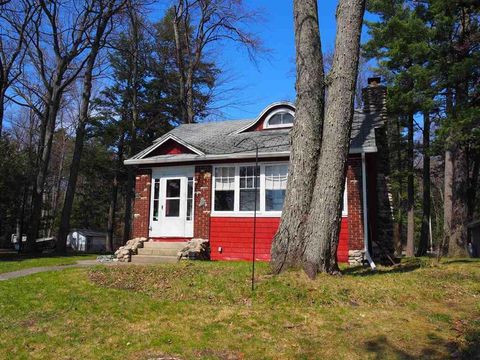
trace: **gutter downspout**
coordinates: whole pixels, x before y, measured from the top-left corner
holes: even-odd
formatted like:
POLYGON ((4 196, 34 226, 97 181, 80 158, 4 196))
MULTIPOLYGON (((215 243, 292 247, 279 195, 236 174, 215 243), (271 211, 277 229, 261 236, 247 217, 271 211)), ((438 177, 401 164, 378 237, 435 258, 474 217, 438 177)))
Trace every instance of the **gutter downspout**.
POLYGON ((362 198, 363 211, 364 233, 364 246, 365 256, 372 270, 376 270, 376 266, 371 257, 369 252, 368 239, 368 233, 369 235, 368 229, 367 196, 366 163, 365 152, 361 152, 362 166, 362 194, 363 200, 362 198))

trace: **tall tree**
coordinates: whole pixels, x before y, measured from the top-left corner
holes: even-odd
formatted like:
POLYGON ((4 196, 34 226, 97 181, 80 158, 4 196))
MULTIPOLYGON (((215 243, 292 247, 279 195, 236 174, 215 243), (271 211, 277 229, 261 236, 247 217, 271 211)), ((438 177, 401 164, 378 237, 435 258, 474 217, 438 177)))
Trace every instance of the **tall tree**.
POLYGON ((325 85, 318 26, 318 10, 316 1, 303 1, 295 0, 294 5, 295 33, 297 57, 297 115, 291 140, 292 146, 286 199, 279 230, 272 245, 272 267, 276 273, 290 266, 301 265, 308 276, 313 279, 319 272, 338 273, 336 255, 340 225, 342 197, 345 181, 346 160, 348 155, 353 114, 355 89, 358 67, 361 29, 366 1, 358 0, 340 0, 337 9, 337 31, 333 64, 327 80, 329 96, 325 103, 325 85), (302 185, 296 190, 294 186, 303 181, 302 185))
POLYGON ((195 75, 201 68, 203 59, 208 49, 215 45, 219 45, 224 41, 233 41, 244 45, 251 56, 261 48, 261 41, 247 27, 259 18, 256 13, 248 10, 242 0, 176 0, 173 10, 173 30, 175 42, 175 53, 178 70, 179 105, 181 110, 181 119, 183 123, 191 123, 195 121, 195 75))
POLYGON ((96 9, 96 0, 91 0, 78 7, 58 1, 39 1, 40 8, 30 24, 27 32, 29 41, 31 45, 27 51, 30 61, 43 88, 43 108, 37 170, 33 195, 30 226, 27 239, 27 251, 34 251, 36 238, 37 238, 40 226, 45 185, 51 153, 52 143, 59 110, 64 92, 77 78, 89 57, 82 56, 84 52, 90 45, 89 41, 91 28, 98 16, 96 9))
POLYGON ((96 6, 97 16, 91 30, 89 37, 90 47, 88 51, 83 77, 82 93, 75 139, 75 145, 70 168, 68 183, 61 215, 60 225, 57 236, 57 252, 62 253, 66 252, 67 236, 70 230, 70 220, 80 166, 80 162, 82 155, 89 115, 90 101, 92 91, 94 72, 98 55, 107 42, 109 36, 114 26, 113 17, 121 11, 126 3, 126 0, 99 0, 96 6))
POLYGON ((35 11, 36 5, 28 1, 17 1, 11 2, 7 1, 0 4, 0 137, 1 139, 4 117, 7 91, 20 75, 22 70, 22 65, 25 53, 25 43, 27 27, 35 11))

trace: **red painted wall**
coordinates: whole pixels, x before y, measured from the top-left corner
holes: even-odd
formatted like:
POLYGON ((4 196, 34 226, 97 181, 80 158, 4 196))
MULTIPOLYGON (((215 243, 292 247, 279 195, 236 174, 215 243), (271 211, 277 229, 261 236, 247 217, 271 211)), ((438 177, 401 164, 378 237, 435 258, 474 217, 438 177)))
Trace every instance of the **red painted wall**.
MULTIPOLYGON (((211 217, 210 230, 211 260, 252 260, 252 253, 253 218, 249 217, 245 218, 235 217, 211 217), (219 252, 219 247, 222 247, 222 252, 219 252)), ((270 260, 270 253, 271 243, 279 225, 280 218, 257 218, 256 245, 256 259, 266 261, 270 260)), ((339 247, 337 254, 339 262, 348 262, 348 223, 347 218, 342 218, 339 247)))
POLYGON ((170 139, 163 144, 159 147, 151 152, 148 156, 149 157, 161 155, 166 155, 187 154, 193 154, 193 151, 175 141, 170 139))

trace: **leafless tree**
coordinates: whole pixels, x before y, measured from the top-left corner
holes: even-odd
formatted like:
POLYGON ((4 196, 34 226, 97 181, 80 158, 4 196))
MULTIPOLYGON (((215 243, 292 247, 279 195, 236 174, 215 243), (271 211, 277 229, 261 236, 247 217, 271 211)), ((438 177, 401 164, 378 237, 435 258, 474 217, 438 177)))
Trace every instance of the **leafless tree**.
POLYGON ((36 5, 27 1, 21 0, 11 2, 7 1, 0 2, 0 138, 2 134, 6 97, 7 91, 18 78, 21 75, 23 59, 25 54, 25 43, 27 26, 31 20, 35 11, 36 5))
POLYGON ((242 0, 175 0, 173 24, 178 71, 179 91, 179 101, 181 108, 181 122, 186 123, 191 123, 195 121, 194 100, 194 76, 200 65, 205 52, 211 47, 220 44, 224 41, 232 41, 243 45, 252 59, 262 48, 259 38, 248 30, 248 26, 258 18, 258 13, 248 10, 242 0))
POLYGON ((127 5, 127 0, 99 0, 96 5, 96 11, 97 15, 88 39, 90 46, 88 52, 87 59, 83 75, 83 80, 79 118, 76 130, 75 145, 70 170, 68 183, 63 206, 57 240, 57 251, 61 253, 66 252, 66 244, 67 236, 70 230, 70 221, 78 176, 85 138, 87 124, 89 117, 90 101, 92 90, 94 70, 99 52, 103 49, 114 26, 114 16, 118 14, 127 5))
POLYGON ((314 278, 318 272, 337 273, 338 269, 336 258, 341 216, 342 195, 345 183, 346 163, 348 155, 353 114, 355 89, 358 67, 361 28, 366 0, 340 0, 337 9, 337 31, 332 68, 326 81, 328 94, 324 107, 324 77, 318 26, 317 0, 294 0, 295 39, 297 56, 297 115, 291 140, 291 155, 286 199, 279 230, 272 245, 272 267, 275 272, 279 272, 289 267, 301 265, 310 278, 314 278))
POLYGON ((53 136, 55 129, 57 117, 64 92, 77 78, 90 58, 84 52, 91 47, 90 41, 92 29, 98 21, 98 0, 93 0, 65 3, 59 0, 47 1, 39 0, 39 8, 29 25, 26 33, 30 45, 27 51, 29 61, 33 70, 33 76, 38 77, 42 88, 44 107, 42 111, 37 170, 32 202, 32 211, 27 240, 27 251, 34 251, 35 242, 40 226, 43 194, 50 159, 53 136))

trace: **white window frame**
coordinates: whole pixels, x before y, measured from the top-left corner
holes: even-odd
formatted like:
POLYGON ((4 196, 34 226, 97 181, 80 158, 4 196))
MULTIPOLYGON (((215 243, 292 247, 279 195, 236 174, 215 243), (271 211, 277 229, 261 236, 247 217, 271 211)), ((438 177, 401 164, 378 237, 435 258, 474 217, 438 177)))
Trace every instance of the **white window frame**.
MULTIPOLYGON (((255 163, 247 162, 249 163, 225 163, 214 165, 212 171, 212 195, 211 203, 212 205, 211 216, 216 217, 251 217, 254 215, 254 211, 239 211, 240 201, 240 166, 255 166, 255 163), (215 176, 216 168, 220 168, 223 167, 235 167, 234 194, 234 211, 215 211, 215 200, 216 182, 215 176)), ((262 162, 258 164, 260 169, 260 207, 257 211, 257 217, 280 217, 283 211, 265 211, 266 204, 265 199, 266 190, 265 173, 265 167, 271 165, 288 165, 288 162, 282 161, 276 162, 262 162)), ((342 217, 348 217, 348 206, 347 183, 346 181, 344 191, 342 217)))
POLYGON ((274 111, 268 115, 268 116, 264 121, 263 125, 263 129, 285 128, 289 128, 293 126, 293 122, 292 124, 280 124, 270 125, 269 122, 272 117, 277 114, 282 113, 286 113, 291 114, 294 118, 295 116, 295 112, 289 109, 285 108, 281 108, 274 111))

